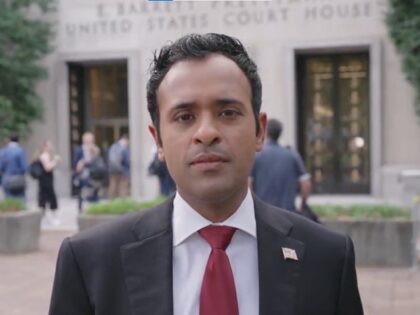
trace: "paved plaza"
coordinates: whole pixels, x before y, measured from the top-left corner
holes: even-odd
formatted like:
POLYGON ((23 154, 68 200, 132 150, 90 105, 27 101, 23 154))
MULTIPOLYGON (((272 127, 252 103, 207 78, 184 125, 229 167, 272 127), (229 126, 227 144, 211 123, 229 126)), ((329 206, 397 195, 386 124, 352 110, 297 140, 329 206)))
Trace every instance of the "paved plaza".
MULTIPOLYGON (((57 253, 61 241, 66 237, 75 233, 76 229, 75 211, 70 209, 76 209, 74 200, 62 201, 60 212, 61 226, 52 228, 44 228, 41 235, 39 251, 30 254, 20 255, 0 255, 0 315, 46 315, 49 303, 57 253)), ((366 315, 420 315, 420 270, 395 268, 358 268, 359 285, 366 315)))

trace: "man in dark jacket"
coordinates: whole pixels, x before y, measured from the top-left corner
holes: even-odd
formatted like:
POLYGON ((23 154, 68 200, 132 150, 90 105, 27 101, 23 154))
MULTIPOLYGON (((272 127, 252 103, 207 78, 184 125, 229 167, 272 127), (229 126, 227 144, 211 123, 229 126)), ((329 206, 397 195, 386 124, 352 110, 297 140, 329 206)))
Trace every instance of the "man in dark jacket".
POLYGON ((239 41, 223 34, 186 35, 163 49, 155 57, 147 90, 148 107, 153 123, 149 128, 157 145, 159 158, 165 161, 177 187, 176 195, 165 203, 153 209, 128 215, 66 239, 60 249, 49 315, 81 314, 114 315, 211 315, 294 315, 314 314, 331 315, 362 315, 363 311, 357 286, 353 246, 349 238, 327 230, 293 213, 270 206, 251 194, 248 188, 248 178, 257 151, 262 149, 266 125, 266 114, 260 113, 261 99, 261 84, 256 67, 239 41))

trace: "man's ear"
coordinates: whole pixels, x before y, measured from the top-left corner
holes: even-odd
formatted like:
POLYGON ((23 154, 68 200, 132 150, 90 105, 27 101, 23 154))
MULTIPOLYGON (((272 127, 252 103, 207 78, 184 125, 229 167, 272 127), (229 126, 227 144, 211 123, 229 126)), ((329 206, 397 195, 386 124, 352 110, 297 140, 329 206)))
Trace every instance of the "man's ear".
POLYGON ((163 150, 162 145, 159 134, 155 126, 153 125, 149 125, 148 127, 149 131, 153 138, 157 148, 158 156, 161 161, 164 161, 165 159, 163 150))
POLYGON ((259 116, 259 122, 260 126, 259 131, 257 135, 256 142, 256 150, 257 152, 261 151, 265 140, 266 132, 267 121, 267 117, 266 113, 260 113, 259 116))

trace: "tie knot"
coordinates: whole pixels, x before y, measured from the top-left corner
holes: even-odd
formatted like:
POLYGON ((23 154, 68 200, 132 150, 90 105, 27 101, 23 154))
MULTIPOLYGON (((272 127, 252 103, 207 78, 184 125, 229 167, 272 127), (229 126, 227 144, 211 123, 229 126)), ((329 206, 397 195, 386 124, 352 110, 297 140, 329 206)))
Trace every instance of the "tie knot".
POLYGON ((214 249, 218 249, 225 250, 231 242, 232 237, 236 230, 236 228, 225 226, 210 225, 206 227, 198 231, 198 232, 210 245, 214 249))

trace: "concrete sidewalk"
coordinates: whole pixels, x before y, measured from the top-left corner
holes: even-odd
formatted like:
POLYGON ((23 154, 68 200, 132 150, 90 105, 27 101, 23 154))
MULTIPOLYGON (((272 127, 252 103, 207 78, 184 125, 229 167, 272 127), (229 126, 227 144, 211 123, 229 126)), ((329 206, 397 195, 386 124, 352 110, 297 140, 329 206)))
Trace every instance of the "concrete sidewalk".
MULTIPOLYGON (((42 226, 42 230, 53 231, 77 231, 77 223, 78 207, 76 198, 60 198, 58 201, 58 208, 56 211, 57 218, 59 222, 59 225, 55 225, 49 224, 51 225, 42 226)), ((27 201, 28 209, 38 210, 37 201, 27 201)))

